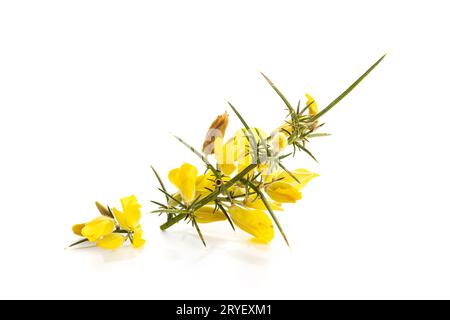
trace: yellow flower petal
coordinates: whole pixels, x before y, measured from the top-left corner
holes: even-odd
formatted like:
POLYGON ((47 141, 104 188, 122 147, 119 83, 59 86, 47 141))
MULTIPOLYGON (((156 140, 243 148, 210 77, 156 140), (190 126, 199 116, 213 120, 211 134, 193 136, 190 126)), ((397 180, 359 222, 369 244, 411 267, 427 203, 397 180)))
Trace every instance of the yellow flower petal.
POLYGON ((214 155, 218 164, 220 170, 226 175, 230 175, 237 169, 234 163, 235 159, 235 152, 234 145, 233 141, 229 142, 225 144, 223 142, 223 138, 216 138, 214 145, 214 155))
POLYGON ((132 244, 134 248, 138 248, 142 247, 145 243, 146 241, 142 238, 143 234, 143 232, 141 228, 140 227, 134 232, 132 244))
POLYGON ((282 133, 288 137, 292 134, 293 130, 291 123, 287 122, 275 130, 281 133, 282 133))
POLYGON ((236 166, 233 164, 219 164, 219 169, 226 175, 230 175, 236 170, 236 166))
POLYGON ((282 203, 294 203, 302 198, 302 194, 295 187, 288 183, 280 181, 272 183, 265 188, 266 193, 275 201, 282 203))
POLYGON ((231 218, 236 226, 248 233, 254 236, 256 240, 260 242, 267 243, 273 239, 274 235, 274 228, 271 220, 265 212, 261 210, 252 210, 246 209, 236 206, 232 206, 229 211, 231 218))
POLYGON ((121 201, 122 207, 124 211, 125 212, 129 212, 134 211, 134 212, 138 211, 138 213, 141 206, 138 202, 137 198, 133 195, 130 195, 132 196, 122 198, 121 201))
POLYGON ((91 242, 95 242, 100 238, 109 234, 113 231, 115 227, 115 223, 113 219, 103 216, 101 216, 89 222, 83 227, 81 231, 81 235, 86 238, 91 242))
POLYGON ((202 207, 194 213, 196 222, 201 223, 208 223, 226 220, 226 218, 222 211, 219 210, 219 209, 215 211, 215 207, 206 206, 202 207))
POLYGON ((208 170, 205 174, 201 175, 199 175, 196 179, 196 188, 197 196, 200 194, 206 193, 210 193, 209 189, 210 190, 214 190, 215 188, 215 182, 216 178, 212 171, 208 170))
POLYGON ((277 172, 273 177, 274 180, 279 180, 283 182, 288 183, 292 185, 299 191, 301 191, 306 184, 314 178, 319 176, 318 174, 314 173, 311 172, 306 169, 297 169, 293 171, 290 172, 297 178, 298 182, 290 175, 287 172, 283 171, 277 172))
POLYGON ((83 228, 84 228, 86 224, 84 223, 80 224, 77 224, 72 227, 72 230, 75 235, 82 236, 81 232, 83 228))
POLYGON ((308 108, 309 115, 313 116, 317 114, 318 112, 318 108, 316 102, 314 98, 308 94, 305 94, 305 95, 307 99, 306 106, 307 104, 308 108))
POLYGON ((125 229, 130 231, 134 231, 139 225, 141 216, 140 208, 141 206, 138 202, 137 198, 133 195, 129 196, 131 197, 126 197, 121 199, 122 206, 123 212, 113 207, 113 212, 114 216, 117 220, 120 226, 125 229))
POLYGON ((96 245, 101 248, 106 249, 113 250, 118 248, 124 243, 125 239, 123 235, 115 233, 113 233, 103 237, 103 238, 97 241, 96 245))
POLYGON ((190 164, 185 163, 179 168, 174 169, 169 172, 169 179, 179 190, 181 194, 184 201, 188 204, 192 202, 195 198, 196 184, 196 180, 198 172, 197 168, 190 164))
POLYGON ((121 227, 125 229, 130 230, 130 228, 128 225, 128 223, 124 212, 119 210, 115 208, 113 208, 113 214, 115 218, 121 227))
POLYGON ((272 146, 274 151, 277 153, 284 151, 288 144, 288 140, 285 134, 283 133, 277 133, 273 138, 271 141, 272 146))

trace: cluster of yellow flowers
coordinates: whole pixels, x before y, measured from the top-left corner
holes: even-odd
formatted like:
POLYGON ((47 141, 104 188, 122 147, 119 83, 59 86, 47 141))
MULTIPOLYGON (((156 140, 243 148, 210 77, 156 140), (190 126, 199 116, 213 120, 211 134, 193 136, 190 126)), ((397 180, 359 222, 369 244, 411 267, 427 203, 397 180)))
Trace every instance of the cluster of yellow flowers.
MULTIPOLYGON (((318 175, 303 168, 288 171, 283 162, 289 156, 294 156, 301 152, 315 159, 307 146, 311 139, 328 135, 317 131, 324 125, 319 120, 358 85, 384 58, 383 55, 361 76, 333 101, 320 110, 314 98, 306 93, 306 103, 302 109, 300 101, 295 108, 267 76, 263 76, 285 105, 288 114, 285 121, 269 135, 259 128, 249 126, 247 122, 232 104, 228 104, 243 126, 229 139, 225 140, 229 119, 228 112, 218 116, 208 130, 200 152, 180 138, 175 137, 203 161, 205 167, 201 174, 195 165, 185 163, 169 172, 168 179, 178 191, 169 192, 156 170, 152 168, 160 185, 159 189, 165 197, 165 202, 151 201, 159 207, 151 212, 166 215, 166 222, 159 227, 164 231, 182 220, 192 224, 205 246, 206 242, 199 225, 216 222, 227 221, 233 229, 238 228, 251 235, 254 240, 267 244, 274 238, 276 226, 288 245, 288 240, 276 216, 275 211, 282 211, 284 203, 297 203, 302 197, 302 190, 306 184, 318 175)), ((135 196, 121 199, 122 211, 96 204, 102 215, 89 222, 73 226, 73 233, 84 238, 71 246, 86 242, 94 243, 99 247, 106 249, 116 249, 129 240, 134 248, 141 247, 145 242, 142 237, 140 206, 135 196)))
POLYGON ((144 245, 145 241, 142 237, 143 233, 140 223, 141 214, 140 209, 141 206, 134 195, 121 199, 122 211, 115 208, 112 211, 108 206, 107 208, 97 202, 96 205, 101 215, 86 223, 77 224, 72 227, 74 234, 85 238, 73 244, 72 246, 84 242, 89 242, 94 243, 100 248, 113 250, 123 245, 126 240, 130 240, 134 248, 138 248, 144 245))
MULTIPOLYGON (((271 220, 265 211, 268 209, 260 198, 253 194, 245 194, 245 188, 237 185, 233 187, 230 193, 235 200, 228 207, 228 212, 231 219, 239 228, 254 236, 255 240, 266 243, 271 241, 274 236, 274 228, 271 220)), ((294 203, 302 198, 301 190, 309 181, 318 175, 311 172, 305 169, 298 169, 292 172, 297 179, 297 181, 283 172, 277 172, 271 175, 268 179, 263 188, 273 201, 268 202, 273 210, 283 211, 282 203, 294 203)), ((173 177, 169 180, 179 188, 183 200, 187 204, 195 198, 202 197, 202 192, 207 191, 203 195, 208 195, 213 189, 202 186, 207 180, 210 185, 214 184, 214 176, 210 173, 203 175, 197 176, 197 169, 190 164, 185 163, 181 167, 171 171, 171 176, 176 172, 184 172, 175 179, 173 177)), ((214 206, 214 201, 211 202, 195 211, 193 215, 197 223, 208 223, 228 220, 225 214, 214 206)))
MULTIPOLYGON (((267 243, 274 238, 274 227, 271 219, 266 212, 268 204, 272 210, 283 210, 282 203, 294 203, 302 198, 301 190, 312 179, 318 175, 305 169, 297 169, 291 172, 283 170, 277 170, 276 164, 279 159, 279 154, 284 151, 288 144, 289 131, 293 132, 289 121, 269 136, 262 129, 256 128, 247 129, 243 128, 224 144, 224 137, 228 123, 228 114, 226 113, 217 117, 208 131, 203 147, 203 153, 213 155, 217 166, 215 174, 210 168, 205 174, 199 175, 197 168, 189 163, 185 163, 169 172, 169 180, 178 189, 178 193, 170 195, 175 200, 169 201, 168 205, 161 208, 174 208, 181 203, 186 208, 210 195, 215 191, 222 188, 224 184, 253 164, 257 164, 229 188, 220 192, 224 197, 216 197, 205 204, 192 211, 190 219, 198 223, 209 223, 228 220, 238 227, 253 236, 256 241, 267 243), (267 199, 266 204, 258 194, 248 189, 245 181, 254 181, 260 191, 268 195, 271 200, 267 199), (250 139, 251 135, 259 145, 259 159, 255 161, 250 150, 250 139), (261 150, 267 151, 262 156, 261 150)), ((310 95, 306 95, 308 99, 307 103, 310 116, 317 114, 317 106, 315 101, 310 95)))

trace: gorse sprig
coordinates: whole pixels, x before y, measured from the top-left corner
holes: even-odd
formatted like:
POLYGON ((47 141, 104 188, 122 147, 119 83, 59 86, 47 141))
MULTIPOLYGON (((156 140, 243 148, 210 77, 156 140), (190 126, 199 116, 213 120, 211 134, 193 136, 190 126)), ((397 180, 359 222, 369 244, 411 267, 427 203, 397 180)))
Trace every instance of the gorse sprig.
MULTIPOLYGON (((272 81, 265 74, 261 75, 284 103, 286 112, 285 121, 269 134, 248 122, 232 103, 228 102, 229 107, 240 122, 243 127, 225 141, 229 118, 227 111, 217 117, 212 123, 207 131, 201 150, 196 149, 180 137, 174 136, 178 141, 194 153, 203 163, 204 169, 200 171, 194 166, 188 163, 184 163, 169 172, 168 177, 175 190, 167 188, 162 178, 153 166, 151 168, 159 184, 158 189, 164 197, 163 201, 155 200, 150 202, 157 207, 152 212, 166 217, 166 221, 160 226, 160 230, 166 230, 182 221, 192 225, 203 244, 208 245, 200 225, 219 222, 227 222, 232 230, 240 229, 252 236, 255 241, 269 243, 274 238, 275 230, 279 231, 288 246, 288 239, 276 214, 285 204, 294 203, 302 199, 302 189, 318 175, 302 168, 291 170, 284 163, 285 159, 304 153, 316 161, 315 157, 308 147, 311 139, 330 135, 319 130, 324 126, 320 119, 326 114, 353 90, 385 58, 384 54, 353 83, 336 98, 320 110, 314 98, 306 93, 307 102, 303 106, 300 101, 294 107, 288 99, 272 81)), ((101 215, 88 222, 74 225, 72 231, 81 238, 69 247, 91 242, 102 249, 116 249, 128 241, 136 248, 143 246, 145 242, 140 221, 141 216, 140 205, 134 195, 121 199, 122 209, 106 207, 97 202, 96 207, 101 215)))
POLYGON ((228 221, 233 231, 236 226, 253 236, 255 240, 266 243, 271 241, 274 235, 274 223, 288 245, 288 240, 275 213, 276 210, 282 210, 282 203, 294 203, 302 198, 301 190, 312 179, 318 175, 304 169, 289 170, 282 162, 289 156, 295 157, 301 151, 317 161, 307 146, 311 138, 324 137, 330 134, 317 132, 324 124, 319 123, 320 119, 348 94, 384 59, 385 54, 369 68, 369 69, 328 105, 319 111, 316 101, 308 93, 306 105, 302 108, 299 101, 295 109, 286 97, 265 74, 261 74, 287 107, 287 120, 269 135, 259 128, 251 127, 234 105, 228 102, 229 106, 244 127, 228 140, 224 140, 228 122, 228 113, 221 115, 211 124, 203 144, 203 154, 180 138, 176 138, 202 160, 205 166, 205 174, 199 175, 196 167, 187 163, 169 172, 169 179, 179 191, 168 194, 156 172, 163 193, 167 200, 167 205, 160 205, 153 213, 167 213, 167 220, 160 228, 165 230, 183 220, 192 223, 205 247, 206 243, 199 224, 228 221), (292 151, 285 152, 288 146, 292 146, 292 151), (213 157, 214 161, 208 157, 213 157))

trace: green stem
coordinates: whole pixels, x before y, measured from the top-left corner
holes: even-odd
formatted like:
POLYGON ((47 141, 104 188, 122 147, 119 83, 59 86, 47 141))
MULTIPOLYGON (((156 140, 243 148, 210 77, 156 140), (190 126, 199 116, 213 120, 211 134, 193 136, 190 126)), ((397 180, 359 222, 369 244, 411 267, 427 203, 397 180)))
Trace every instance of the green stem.
POLYGON ((384 54, 381 58, 376 61, 370 68, 353 83, 343 92, 334 100, 326 107, 310 119, 311 122, 313 122, 321 117, 337 104, 355 88, 370 72, 376 68, 381 61, 385 58, 386 54, 384 54))
POLYGON ((161 230, 165 230, 169 228, 173 225, 177 223, 183 219, 188 215, 186 214, 179 214, 162 225, 160 227, 161 230))
POLYGON ((257 164, 252 164, 248 166, 242 171, 237 175, 222 186, 221 188, 217 189, 206 197, 193 206, 194 211, 208 203, 211 202, 216 199, 219 194, 224 190, 227 190, 237 182, 239 181, 252 170, 257 167, 257 164))

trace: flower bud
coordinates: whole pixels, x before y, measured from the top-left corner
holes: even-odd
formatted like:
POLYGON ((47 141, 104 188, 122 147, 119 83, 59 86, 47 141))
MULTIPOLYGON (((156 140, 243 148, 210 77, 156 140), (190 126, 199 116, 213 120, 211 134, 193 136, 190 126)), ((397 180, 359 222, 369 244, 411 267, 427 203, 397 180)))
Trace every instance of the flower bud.
POLYGON ((318 113, 318 109, 317 104, 315 100, 311 95, 307 94, 305 94, 305 95, 307 99, 306 105, 308 106, 308 111, 310 116, 313 116, 317 114, 318 113))
POLYGON ((111 217, 109 218, 114 218, 114 217, 110 211, 109 209, 108 209, 100 203, 98 202, 95 203, 97 208, 101 214, 102 216, 111 217))

